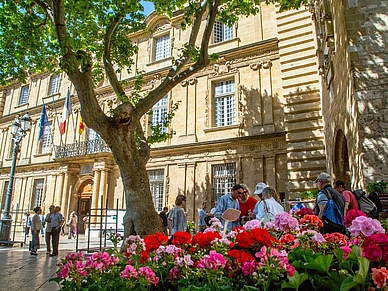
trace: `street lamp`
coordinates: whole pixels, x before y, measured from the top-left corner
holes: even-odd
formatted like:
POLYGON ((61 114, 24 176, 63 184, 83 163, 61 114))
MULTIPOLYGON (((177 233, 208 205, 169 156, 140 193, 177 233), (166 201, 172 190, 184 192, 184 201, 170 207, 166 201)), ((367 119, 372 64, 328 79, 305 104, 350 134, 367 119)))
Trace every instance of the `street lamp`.
POLYGON ((2 217, 0 221, 0 241, 6 241, 10 240, 11 227, 12 219, 10 214, 10 210, 12 194, 15 168, 17 157, 19 150, 19 146, 22 139, 31 128, 31 117, 26 113, 25 115, 16 119, 12 124, 11 132, 12 136, 13 143, 12 152, 12 161, 9 179, 9 182, 6 195, 4 212, 2 217))

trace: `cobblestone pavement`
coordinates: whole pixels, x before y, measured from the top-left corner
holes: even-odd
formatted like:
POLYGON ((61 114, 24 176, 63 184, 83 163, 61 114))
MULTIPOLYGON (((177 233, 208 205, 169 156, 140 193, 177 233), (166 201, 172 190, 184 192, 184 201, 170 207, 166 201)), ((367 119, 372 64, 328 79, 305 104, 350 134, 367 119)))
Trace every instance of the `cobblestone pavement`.
MULTIPOLYGON (((60 237, 59 256, 55 257, 50 257, 46 254, 46 250, 44 242, 44 238, 41 238, 41 248, 38 252, 38 256, 31 256, 28 248, 28 244, 23 246, 19 243, 12 246, 0 246, 0 290, 21 291, 33 291, 37 290, 42 291, 53 291, 60 290, 58 284, 55 282, 49 282, 49 279, 56 276, 57 266, 55 264, 69 252, 75 252, 76 248, 76 240, 65 237, 60 237)), ((85 237, 80 235, 78 249, 86 247, 87 241, 85 237)), ((97 246, 98 242, 97 238, 92 245, 97 246)))

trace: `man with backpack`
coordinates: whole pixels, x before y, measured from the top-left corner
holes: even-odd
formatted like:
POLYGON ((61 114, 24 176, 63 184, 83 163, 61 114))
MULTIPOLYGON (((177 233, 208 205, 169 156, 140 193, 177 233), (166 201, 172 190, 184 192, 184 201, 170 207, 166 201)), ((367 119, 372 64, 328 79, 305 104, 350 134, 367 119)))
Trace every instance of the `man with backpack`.
POLYGON ((345 202, 345 205, 344 216, 346 216, 347 211, 352 209, 359 210, 359 204, 356 197, 355 196, 351 191, 346 189, 345 184, 342 180, 336 180, 333 186, 335 190, 339 192, 344 198, 345 202))
POLYGON ((331 176, 327 173, 323 172, 320 173, 315 181, 317 183, 319 190, 314 209, 314 213, 322 220, 323 226, 320 230, 322 234, 327 233, 339 232, 340 233, 346 234, 346 229, 343 222, 343 218, 345 206, 345 202, 344 197, 331 186, 331 176))

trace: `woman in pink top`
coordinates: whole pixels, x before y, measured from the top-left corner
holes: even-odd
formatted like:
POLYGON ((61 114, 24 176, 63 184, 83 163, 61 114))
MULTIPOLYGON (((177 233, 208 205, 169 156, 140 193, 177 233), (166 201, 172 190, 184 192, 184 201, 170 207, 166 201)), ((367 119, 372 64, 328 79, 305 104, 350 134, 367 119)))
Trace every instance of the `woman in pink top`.
POLYGON ((354 209, 359 210, 359 205, 357 199, 351 191, 346 189, 345 184, 342 180, 338 180, 334 182, 333 188, 340 193, 344 197, 345 201, 345 205, 344 216, 345 216, 348 210, 354 209))

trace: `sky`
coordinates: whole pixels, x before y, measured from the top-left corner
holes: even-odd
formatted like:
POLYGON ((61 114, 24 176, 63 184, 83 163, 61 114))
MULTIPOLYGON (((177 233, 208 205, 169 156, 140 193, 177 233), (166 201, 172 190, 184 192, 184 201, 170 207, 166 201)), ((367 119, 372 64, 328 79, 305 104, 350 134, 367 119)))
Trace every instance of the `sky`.
POLYGON ((154 11, 154 8, 153 3, 148 2, 144 1, 142 1, 142 5, 144 6, 144 11, 147 16, 152 12, 154 11))

